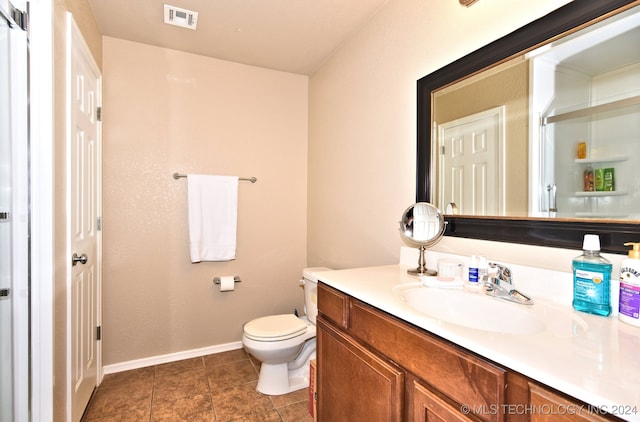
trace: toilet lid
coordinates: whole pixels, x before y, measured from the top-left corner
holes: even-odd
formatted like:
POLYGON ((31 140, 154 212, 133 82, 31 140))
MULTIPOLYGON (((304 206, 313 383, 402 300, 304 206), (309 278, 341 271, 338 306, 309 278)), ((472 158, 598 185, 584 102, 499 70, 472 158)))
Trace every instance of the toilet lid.
POLYGON ((282 314, 257 318, 245 324, 244 329, 244 333, 247 337, 255 340, 272 341, 288 339, 300 335, 306 331, 307 325, 304 321, 292 314, 282 314))

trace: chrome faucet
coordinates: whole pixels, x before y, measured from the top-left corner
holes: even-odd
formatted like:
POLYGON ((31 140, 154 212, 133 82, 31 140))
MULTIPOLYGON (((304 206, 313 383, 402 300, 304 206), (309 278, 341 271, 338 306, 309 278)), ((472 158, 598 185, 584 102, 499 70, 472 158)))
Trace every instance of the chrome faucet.
POLYGON ((533 299, 523 294, 514 288, 511 270, 507 267, 503 265, 491 262, 488 269, 487 274, 483 275, 482 281, 484 292, 488 295, 501 299, 521 304, 529 305, 533 305, 533 299))

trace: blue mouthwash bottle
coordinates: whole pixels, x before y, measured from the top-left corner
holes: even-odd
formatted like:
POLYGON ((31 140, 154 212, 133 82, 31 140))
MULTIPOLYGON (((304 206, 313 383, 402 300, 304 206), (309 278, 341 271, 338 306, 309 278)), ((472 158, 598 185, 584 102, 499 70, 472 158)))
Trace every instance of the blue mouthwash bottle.
POLYGON ((612 269, 612 264, 600 255, 600 243, 598 235, 592 235, 588 234, 584 236, 583 245, 583 254, 577 257, 572 261, 573 273, 573 300, 572 304, 575 310, 603 316, 607 316, 611 313, 610 296, 610 281, 612 269))

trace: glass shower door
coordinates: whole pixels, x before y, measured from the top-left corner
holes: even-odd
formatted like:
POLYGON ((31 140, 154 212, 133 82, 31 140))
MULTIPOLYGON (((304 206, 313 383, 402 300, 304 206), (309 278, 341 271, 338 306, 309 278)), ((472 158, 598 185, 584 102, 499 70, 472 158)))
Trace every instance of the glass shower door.
POLYGON ((11 149, 10 126, 10 113, 9 44, 9 25, 3 15, 0 19, 0 371, 3 375, 0 379, 0 421, 13 421, 13 366, 12 319, 11 284, 12 286, 11 233, 11 149))
MULTIPOLYGON (((28 319, 29 311, 28 244, 29 232, 28 188, 27 75, 27 41, 26 32, 16 21, 20 21, 21 13, 6 0, 0 0, 0 375, 0 421, 28 420, 28 384, 29 374, 28 319)), ((24 2, 18 1, 24 7, 24 2)))

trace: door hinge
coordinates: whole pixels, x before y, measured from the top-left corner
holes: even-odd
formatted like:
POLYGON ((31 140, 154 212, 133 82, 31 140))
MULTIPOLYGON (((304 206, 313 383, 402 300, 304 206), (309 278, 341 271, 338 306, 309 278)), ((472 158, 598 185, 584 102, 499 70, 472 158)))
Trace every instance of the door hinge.
POLYGON ((11 213, 8 211, 0 211, 0 222, 6 222, 11 221, 11 213))
POLYGON ((10 288, 1 288, 0 291, 0 298, 10 297, 10 288))
POLYGON ((26 31, 28 28, 28 17, 27 13, 16 8, 12 6, 11 7, 11 18, 15 24, 16 25, 21 29, 26 31))
POLYGON ((102 229, 102 217, 98 217, 97 220, 97 231, 101 231, 102 229))
POLYGON ((100 106, 98 106, 96 110, 96 115, 97 121, 102 121, 102 107, 100 106))
POLYGON ((97 326, 96 333, 96 340, 101 340, 101 326, 97 326))
POLYGON ((445 155, 445 147, 443 144, 441 147, 441 155, 445 155))

